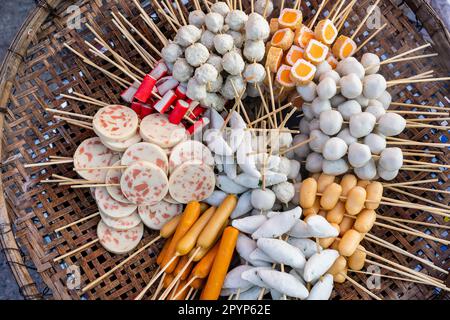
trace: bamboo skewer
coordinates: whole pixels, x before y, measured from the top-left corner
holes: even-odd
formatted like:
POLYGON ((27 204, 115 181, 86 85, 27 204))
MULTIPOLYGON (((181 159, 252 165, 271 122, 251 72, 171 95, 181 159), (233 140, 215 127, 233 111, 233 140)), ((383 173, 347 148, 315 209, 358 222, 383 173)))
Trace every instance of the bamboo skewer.
POLYGON ((384 60, 384 63, 388 63, 391 61, 396 60, 409 54, 413 53, 431 46, 430 42, 429 44, 428 42, 427 44, 417 47, 413 49, 411 49, 403 53, 397 55, 386 60, 384 60))
POLYGON ((81 223, 85 221, 89 220, 101 214, 98 212, 95 213, 90 215, 89 215, 78 220, 61 227, 54 230, 55 233, 59 232, 66 229, 81 223))
POLYGON ((319 16, 326 4, 327 4, 328 0, 322 0, 322 1, 313 18, 310 22, 308 26, 309 29, 312 29, 319 16))
POLYGON ((450 206, 431 200, 421 197, 418 196, 406 191, 404 191, 394 187, 386 187, 391 190, 402 194, 416 199, 419 200, 421 200, 428 203, 442 208, 448 210, 450 210, 450 206))
POLYGON ((347 270, 350 272, 362 274, 380 277, 380 278, 384 278, 397 280, 414 283, 427 285, 429 284, 423 281, 415 280, 399 277, 386 275, 382 274, 374 273, 364 271, 349 269, 347 270))
POLYGON ((334 15, 330 20, 334 23, 336 22, 338 16, 341 11, 342 8, 346 1, 347 0, 341 0, 339 4, 334 15))
POLYGON ((366 15, 358 26, 354 32, 350 37, 353 40, 359 32, 366 22, 367 20, 378 5, 380 1, 381 0, 377 0, 374 5, 371 6, 366 15))
POLYGON ((87 248, 100 241, 99 240, 98 238, 95 239, 77 248, 62 255, 54 259, 53 258, 53 262, 57 262, 75 254, 87 248))
POLYGON ((386 22, 384 25, 379 28, 365 40, 362 44, 358 46, 353 55, 360 51, 363 47, 364 47, 376 36, 388 25, 386 22))
POLYGON ((53 161, 41 163, 26 164, 25 163, 24 168, 29 168, 45 166, 58 164, 62 164, 73 163, 73 159, 64 160, 54 161, 53 161))
POLYGON ((450 111, 450 108, 443 107, 433 106, 418 104, 407 103, 397 102, 391 102, 391 105, 398 106, 402 106, 412 108, 416 108, 433 109, 445 111, 450 111))
POLYGON ((374 294, 366 288, 353 279, 347 275, 343 273, 341 273, 345 278, 355 286, 360 289, 366 293, 371 297, 376 300, 382 300, 381 298, 374 294))
POLYGON ((424 222, 413 220, 398 218, 388 217, 379 214, 377 215, 377 219, 379 219, 389 221, 393 221, 406 223, 419 225, 436 228, 446 229, 450 229, 450 226, 447 226, 439 224, 435 224, 424 222))
POLYGON ((107 106, 108 104, 101 102, 97 102, 89 99, 79 98, 81 97, 76 97, 69 95, 64 94, 60 94, 60 96, 68 99, 77 100, 75 101, 85 102, 89 104, 96 105, 102 107, 107 106))
POLYGON ((441 190, 428 188, 419 187, 411 186, 400 186, 403 188, 416 190, 430 192, 445 194, 450 194, 450 191, 445 190, 441 190))

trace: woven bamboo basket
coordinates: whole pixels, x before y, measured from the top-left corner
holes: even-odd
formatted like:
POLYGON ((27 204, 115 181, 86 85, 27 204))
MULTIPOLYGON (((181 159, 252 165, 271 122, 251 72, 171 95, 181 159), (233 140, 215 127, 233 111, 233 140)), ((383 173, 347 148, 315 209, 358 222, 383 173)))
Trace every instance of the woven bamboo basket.
MULTIPOLYGON (((39 5, 29 16, 11 46, 1 69, 0 81, 0 131, 2 142, 0 151, 2 166, 0 190, 0 244, 25 299, 132 299, 139 293, 155 272, 155 256, 162 244, 156 243, 101 283, 84 294, 68 285, 76 274, 73 265, 78 266, 81 278, 81 286, 96 279, 119 263, 124 257, 108 253, 97 243, 76 254, 57 263, 52 262, 54 258, 96 239, 98 217, 55 234, 54 230, 97 211, 95 202, 88 189, 72 189, 38 182, 54 173, 70 177, 76 176, 70 164, 41 168, 25 169, 23 164, 46 161, 50 155, 71 156, 80 142, 92 135, 90 131, 53 120, 44 107, 58 107, 66 101, 57 97, 62 93, 73 90, 106 102, 120 103, 120 88, 98 71, 82 63, 79 58, 63 47, 64 42, 87 54, 88 50, 84 40, 92 40, 93 36, 89 30, 68 28, 67 23, 70 13, 67 9, 72 4, 79 6, 83 19, 102 32, 108 40, 114 43, 118 52, 145 72, 146 66, 138 54, 113 26, 110 19, 110 11, 120 10, 157 47, 162 48, 158 39, 139 17, 137 9, 130 0, 109 0, 73 1, 49 0, 39 1, 39 5)), ((383 21, 388 23, 387 28, 358 53, 371 52, 388 57, 429 42, 434 46, 427 51, 440 53, 439 57, 396 64, 394 68, 383 67, 384 76, 388 79, 408 77, 433 68, 439 77, 449 74, 449 34, 431 7, 424 1, 407 1, 400 8, 395 0, 382 0, 381 5, 383 21), (404 10, 416 13, 417 21, 410 21, 404 10)), ((373 231, 377 236, 431 261, 447 271, 450 266, 448 247, 427 240, 375 227, 373 231)), ((449 88, 447 83, 427 83, 395 87, 391 92, 396 101, 437 105, 448 105, 449 88)), ((449 299, 448 293, 430 287, 397 280, 383 279, 381 289, 373 291, 384 299, 449 299)), ((446 281, 443 275, 413 260, 365 242, 366 248, 383 256, 446 281)), ((412 210, 384 206, 379 209, 379 214, 444 224, 443 218, 412 210)), ((443 190, 450 188, 447 172, 435 173, 402 171, 395 181, 400 182, 435 177, 440 181, 427 186, 443 190)), ((403 134, 402 138, 431 142, 448 142, 448 132, 414 128, 403 134)), ((347 283, 335 286, 334 299, 369 299, 369 295, 347 283)), ((365 14, 370 1, 360 0, 342 32, 349 34, 365 14)), ((150 0, 142 4, 162 31, 170 38, 173 32, 166 22, 155 13, 150 0)), ((448 204, 450 195, 412 190, 416 196, 448 204)), ((68 101, 70 110, 92 116, 98 108, 90 105, 68 101)), ((301 8, 306 18, 312 16, 320 1, 302 1, 301 8)), ((448 233, 422 227, 420 230, 448 239, 448 233)), ((97 63, 120 76, 120 71, 94 58, 97 63)), ((142 245, 158 234, 147 230, 142 245)), ((364 284, 367 275, 355 275, 354 279, 364 284)), ((391 192, 388 197, 404 200, 410 199, 391 192)), ((357 40, 361 44, 368 35, 363 32, 357 40)), ((447 147, 440 160, 446 162, 448 158, 447 147)), ((193 5, 189 2, 185 8, 192 9, 193 5)))

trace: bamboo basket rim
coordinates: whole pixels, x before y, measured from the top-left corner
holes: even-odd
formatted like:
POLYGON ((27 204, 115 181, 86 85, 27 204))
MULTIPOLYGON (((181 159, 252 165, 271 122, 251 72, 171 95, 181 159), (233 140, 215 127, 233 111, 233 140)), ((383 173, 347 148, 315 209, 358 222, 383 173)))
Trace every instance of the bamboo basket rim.
MULTIPOLYGON (((14 78, 21 63, 32 40, 30 33, 33 29, 38 29, 52 14, 54 9, 66 1, 63 0, 47 0, 43 6, 39 1, 37 6, 31 11, 14 38, 4 58, 0 67, 0 137, 4 139, 4 128, 5 114, 10 97, 14 78)), ((39 299, 43 298, 19 251, 20 247, 16 240, 14 232, 14 223, 10 220, 9 210, 6 204, 4 191, 2 182, 0 182, 0 247, 5 254, 7 262, 11 270, 23 296, 27 299, 39 299)), ((405 4, 409 7, 415 9, 416 17, 422 24, 430 35, 433 41, 433 47, 440 54, 439 61, 450 71, 450 60, 445 59, 445 54, 450 51, 450 32, 446 28, 443 22, 434 9, 424 0, 405 0, 405 4)), ((0 144, 0 163, 3 163, 5 155, 3 148, 3 144, 0 144)), ((0 172, 0 178, 4 175, 0 172)))

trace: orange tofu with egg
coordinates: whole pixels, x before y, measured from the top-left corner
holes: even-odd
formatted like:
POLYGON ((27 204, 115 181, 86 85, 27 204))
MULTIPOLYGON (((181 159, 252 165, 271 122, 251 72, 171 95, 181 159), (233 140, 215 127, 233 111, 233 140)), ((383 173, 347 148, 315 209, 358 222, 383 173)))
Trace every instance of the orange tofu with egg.
POLYGON ((303 18, 302 12, 299 10, 297 10, 289 8, 284 8, 281 12, 279 18, 278 17, 278 22, 281 28, 291 28, 289 29, 295 30, 299 27, 301 26, 303 18))
POLYGON ((311 40, 315 38, 314 32, 306 26, 304 25, 303 25, 296 29, 296 30, 294 38, 294 43, 298 46, 302 48, 306 48, 308 44, 311 40))
POLYGON ((283 49, 277 47, 271 46, 268 51, 267 53, 266 62, 266 67, 268 67, 270 71, 270 72, 275 73, 277 72, 282 62, 284 53, 283 49))
POLYGON ((342 35, 340 35, 334 44, 332 48, 332 52, 334 56, 341 60, 351 56, 356 52, 357 46, 355 42, 350 38, 346 36, 342 35))
POLYGON ((287 28, 286 28, 276 31, 272 38, 271 43, 272 46, 280 48, 284 51, 287 51, 292 45, 294 41, 294 37, 295 35, 294 33, 291 29, 287 28))
POLYGON ((294 45, 293 45, 286 54, 285 59, 286 64, 293 66, 298 60, 303 58, 304 53, 304 49, 298 46, 294 45))
POLYGON ((338 33, 337 29, 331 20, 327 19, 322 19, 324 20, 319 21, 314 31, 315 37, 316 39, 329 46, 336 40, 338 33))
POLYGON ((305 48, 304 57, 305 59, 310 62, 317 65, 324 61, 328 55, 329 49, 326 45, 315 39, 313 39, 307 44, 309 45, 305 48))
POLYGON ((334 69, 337 67, 338 61, 336 57, 334 56, 332 52, 329 52, 327 57, 326 60, 330 66, 334 69))
POLYGON ((284 64, 279 67, 276 77, 276 79, 277 83, 283 87, 289 88, 293 88, 296 84, 294 80, 292 79, 291 74, 291 68, 293 67, 284 64))
POLYGON ((313 79, 317 69, 316 66, 309 62, 304 59, 299 59, 294 65, 291 69, 291 78, 295 81, 297 85, 303 85, 307 83, 313 79))
POLYGON ((270 21, 269 25, 270 29, 270 34, 272 35, 277 31, 278 31, 280 27, 279 28, 278 18, 272 18, 270 21))

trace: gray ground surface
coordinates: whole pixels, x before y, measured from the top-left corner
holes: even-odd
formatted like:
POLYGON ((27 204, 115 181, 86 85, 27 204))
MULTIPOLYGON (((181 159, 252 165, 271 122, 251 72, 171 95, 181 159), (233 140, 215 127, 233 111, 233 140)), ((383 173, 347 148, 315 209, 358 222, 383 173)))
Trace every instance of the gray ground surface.
MULTIPOLYGON (((3 61, 4 55, 17 31, 25 19, 28 13, 35 5, 34 0, 0 0, 0 12, 2 16, 0 20, 0 62, 3 61)), ((0 254, 0 300, 9 299, 22 299, 17 285, 9 267, 6 262, 5 256, 2 251, 0 254)))

